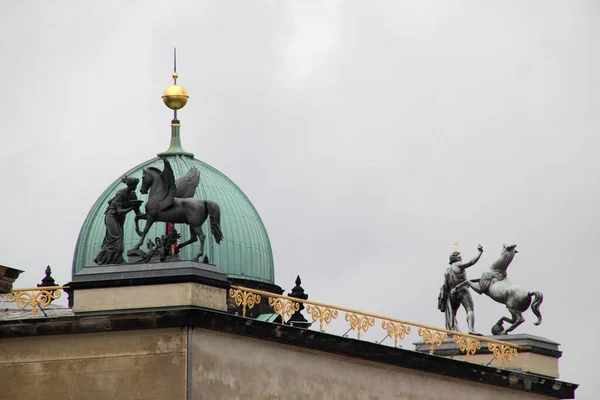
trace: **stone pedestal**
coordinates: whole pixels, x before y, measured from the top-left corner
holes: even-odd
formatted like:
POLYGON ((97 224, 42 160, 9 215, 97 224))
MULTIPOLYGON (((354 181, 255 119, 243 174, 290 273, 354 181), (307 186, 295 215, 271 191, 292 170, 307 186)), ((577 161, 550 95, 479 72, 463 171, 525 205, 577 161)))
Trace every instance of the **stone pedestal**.
POLYGON ((23 271, 12 268, 6 266, 0 265, 0 294, 8 293, 12 291, 14 282, 23 271))
MULTIPOLYGON (((548 339, 542 337, 526 334, 508 334, 510 335, 487 336, 485 337, 519 345, 518 356, 510 361, 504 364, 504 369, 527 372, 559 379, 559 372, 558 359, 563 355, 559 348, 559 344, 548 339)), ((482 348, 472 355, 467 359, 454 342, 452 338, 448 338, 440 347, 436 348, 434 354, 440 356, 448 357, 459 360, 500 368, 501 362, 495 359, 493 355, 489 350, 487 346, 487 342, 482 342, 482 348)), ((428 353, 430 349, 430 345, 426 345, 422 342, 414 343, 416 351, 423 353, 428 353)))
POLYGON ((84 268, 74 276, 70 285, 73 296, 73 309, 75 313, 117 310, 158 308, 182 306, 194 306, 223 311, 227 311, 227 291, 230 285, 226 275, 213 265, 189 261, 174 261, 143 264, 126 264, 90 267, 84 268))

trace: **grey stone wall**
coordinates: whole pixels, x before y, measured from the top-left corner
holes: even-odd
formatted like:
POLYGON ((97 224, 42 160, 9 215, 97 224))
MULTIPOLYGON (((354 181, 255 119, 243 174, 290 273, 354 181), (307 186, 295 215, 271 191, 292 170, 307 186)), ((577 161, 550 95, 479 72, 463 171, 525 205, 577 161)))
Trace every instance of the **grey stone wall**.
POLYGON ((298 347, 278 344, 267 341, 195 329, 192 336, 191 364, 192 368, 192 400, 215 399, 273 400, 278 399, 300 400, 315 399, 338 400, 414 399, 425 400, 441 399, 482 400, 551 399, 545 396, 536 396, 529 393, 425 373, 417 372, 407 369, 369 362, 307 350, 298 347))
POLYGON ((4 339, 0 340, 0 399, 7 400, 39 399, 108 400, 155 399, 185 400, 185 337, 183 328, 164 329, 42 336, 4 339))

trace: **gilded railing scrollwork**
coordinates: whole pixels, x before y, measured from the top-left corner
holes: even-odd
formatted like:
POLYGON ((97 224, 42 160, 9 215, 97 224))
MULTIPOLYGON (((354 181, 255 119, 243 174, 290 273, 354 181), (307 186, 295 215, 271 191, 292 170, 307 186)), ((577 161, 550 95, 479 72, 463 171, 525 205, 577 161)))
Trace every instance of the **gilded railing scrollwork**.
POLYGON ((481 349, 481 341, 460 335, 453 335, 453 341, 457 344, 460 351, 465 353, 466 359, 468 359, 470 355, 474 355, 477 350, 481 349))
POLYGON ((345 316, 345 320, 349 322, 352 330, 357 330, 357 336, 359 340, 361 335, 361 330, 366 333, 370 326, 374 326, 375 322, 374 318, 369 316, 360 314, 346 312, 345 316))
POLYGON ((508 346, 501 344, 492 343, 488 343, 488 348, 493 354, 495 359, 500 360, 502 369, 505 363, 506 362, 510 362, 513 358, 517 356, 518 352, 516 348, 508 346))
POLYGON ((311 315, 313 322, 319 321, 319 330, 323 333, 323 323, 328 324, 330 323, 332 319, 336 319, 338 316, 338 311, 334 309, 322 306, 314 305, 307 305, 306 310, 311 315))
POLYGON ((438 331, 431 329, 421 327, 418 329, 418 333, 423 339, 424 343, 431 346, 430 350, 430 354, 433 354, 435 347, 439 347, 443 341, 445 341, 447 337, 447 333, 440 331, 438 331))
POLYGON ((238 289, 231 288, 229 291, 230 296, 234 299, 236 306, 242 306, 242 316, 245 317, 246 315, 246 309, 252 309, 255 305, 261 301, 261 295, 253 293, 249 291, 238 289))
POLYGON ((299 303, 291 300, 279 297, 269 297, 268 302, 271 307, 273 307, 275 313, 281 315, 282 323, 285 322, 286 315, 289 318, 295 312, 299 310, 299 303))
MULTIPOLYGON (((238 307, 242 306, 242 315, 246 316, 246 310, 251 308, 263 298, 268 298, 268 303, 281 318, 281 323, 285 323, 294 313, 302 310, 301 303, 305 306, 306 311, 312 318, 312 322, 319 322, 318 329, 323 333, 324 326, 330 324, 333 320, 338 318, 340 312, 345 312, 345 319, 350 325, 350 329, 356 330, 358 339, 379 321, 389 337, 394 338, 394 347, 398 347, 398 342, 418 328, 418 334, 422 339, 424 344, 430 346, 429 353, 433 354, 438 347, 451 336, 458 349, 464 354, 466 359, 475 354, 482 348, 482 343, 486 341, 489 349, 500 362, 502 366, 517 356, 518 345, 483 336, 478 336, 466 333, 462 333, 423 324, 397 319, 337 306, 316 302, 311 300, 287 296, 269 292, 232 285, 229 293, 238 307)), ((298 329, 312 329, 308 327, 298 329)))
POLYGON ((402 323, 385 320, 382 323, 382 328, 386 330, 388 335, 394 339, 394 347, 397 347, 398 338, 402 339, 411 332, 411 327, 402 323))
POLYGON ((52 301, 60 298, 64 289, 68 289, 68 286, 55 286, 51 287, 43 287, 23 289, 16 289, 6 295, 6 300, 9 302, 14 302, 19 308, 24 309, 28 306, 31 306, 32 316, 37 316, 38 307, 44 308, 49 305, 52 301))

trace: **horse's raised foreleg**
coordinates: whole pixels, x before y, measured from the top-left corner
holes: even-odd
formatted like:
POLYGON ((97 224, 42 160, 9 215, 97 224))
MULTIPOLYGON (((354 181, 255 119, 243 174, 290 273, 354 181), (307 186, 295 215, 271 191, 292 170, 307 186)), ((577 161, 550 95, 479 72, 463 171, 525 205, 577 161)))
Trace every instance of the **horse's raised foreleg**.
POLYGON ((471 281, 467 280, 462 282, 452 289, 452 294, 455 294, 456 292, 457 291, 465 286, 467 286, 471 288, 477 293, 481 295, 483 292, 477 282, 480 280, 475 280, 471 281))
POLYGON ((135 216, 134 220, 136 233, 139 235, 137 236, 142 236, 142 233, 139 228, 139 221, 140 219, 147 220, 147 214, 140 214, 135 216))
POLYGON ((145 238, 150 229, 154 222, 153 218, 146 215, 146 223, 140 239, 136 246, 135 245, 134 249, 139 249, 143 244, 145 238))

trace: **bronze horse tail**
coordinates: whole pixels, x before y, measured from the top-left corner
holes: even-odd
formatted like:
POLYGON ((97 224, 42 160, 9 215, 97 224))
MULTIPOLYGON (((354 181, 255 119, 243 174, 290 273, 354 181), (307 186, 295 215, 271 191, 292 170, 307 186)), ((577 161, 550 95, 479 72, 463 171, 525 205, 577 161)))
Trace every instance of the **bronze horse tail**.
POLYGON ((541 292, 535 291, 531 291, 530 293, 529 291, 529 296, 533 296, 535 297, 533 302, 531 306, 531 309, 534 314, 538 319, 537 322, 534 322, 534 325, 540 325, 542 321, 542 317, 539 308, 543 300, 543 296, 541 292))
POLYGON ((216 202, 209 200, 206 201, 209 216, 210 220, 210 225, 211 231, 214 237, 217 244, 219 244, 223 238, 223 235, 220 226, 220 207, 216 202))

